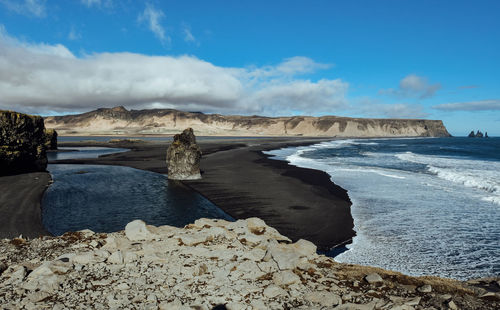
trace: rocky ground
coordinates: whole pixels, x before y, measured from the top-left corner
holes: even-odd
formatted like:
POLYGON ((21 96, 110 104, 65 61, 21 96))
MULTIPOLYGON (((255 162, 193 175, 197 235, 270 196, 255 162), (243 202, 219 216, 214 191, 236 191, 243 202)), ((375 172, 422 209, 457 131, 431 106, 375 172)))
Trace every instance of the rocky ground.
POLYGON ((141 221, 135 221, 128 224, 123 232, 100 234, 87 231, 66 234, 60 237, 45 237, 31 240, 5 239, 0 242, 0 309, 7 309, 397 309, 500 309, 497 278, 467 283, 433 277, 411 277, 381 269, 336 263, 330 258, 316 254, 316 245, 304 240, 293 243, 256 217, 235 222, 201 219, 183 228, 150 226, 141 221))

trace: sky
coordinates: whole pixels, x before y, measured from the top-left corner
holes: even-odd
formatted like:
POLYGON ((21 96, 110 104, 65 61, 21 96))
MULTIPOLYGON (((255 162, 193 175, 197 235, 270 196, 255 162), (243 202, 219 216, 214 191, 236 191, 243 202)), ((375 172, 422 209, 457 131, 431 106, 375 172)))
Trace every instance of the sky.
POLYGON ((500 136, 500 1, 419 0, 341 1, 295 0, 239 1, 41 0, 0 0, 0 108, 42 115, 57 115, 84 112, 103 107, 124 106, 128 109, 168 108, 209 113, 276 116, 299 115, 333 115, 355 117, 441 119, 453 135, 462 136, 473 130, 487 131, 490 136, 500 136))

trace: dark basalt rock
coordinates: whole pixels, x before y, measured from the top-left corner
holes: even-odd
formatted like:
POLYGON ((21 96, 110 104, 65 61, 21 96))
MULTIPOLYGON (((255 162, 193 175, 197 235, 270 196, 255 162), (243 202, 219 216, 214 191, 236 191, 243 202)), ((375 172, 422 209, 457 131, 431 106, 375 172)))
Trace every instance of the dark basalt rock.
POLYGON ((57 132, 53 129, 46 129, 45 132, 45 146, 47 150, 57 150, 57 136, 58 136, 57 132))
POLYGON ((482 138, 483 137, 483 133, 482 132, 478 130, 475 136, 476 137, 482 138))
POLYGON ((489 137, 487 132, 486 131, 484 137, 487 138, 489 137))
POLYGON ((476 137, 476 136, 473 130, 469 133, 468 137, 471 138, 472 138, 476 137))
POLYGON ((168 171, 168 178, 174 180, 188 180, 201 179, 200 168, 201 150, 196 143, 196 139, 192 128, 186 128, 181 134, 177 134, 174 136, 174 140, 167 150, 167 155, 166 160, 168 171))
POLYGON ((41 171, 45 171, 47 164, 46 148, 45 146, 46 138, 43 118, 39 116, 35 116, 9 111, 0 111, 0 175, 8 175, 28 172, 41 171))

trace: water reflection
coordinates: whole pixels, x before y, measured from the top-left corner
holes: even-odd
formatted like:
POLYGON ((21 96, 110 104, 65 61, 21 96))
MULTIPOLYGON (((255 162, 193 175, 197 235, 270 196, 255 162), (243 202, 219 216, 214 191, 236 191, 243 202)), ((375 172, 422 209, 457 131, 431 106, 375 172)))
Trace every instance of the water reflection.
POLYGON ((52 175, 54 182, 48 189, 43 199, 42 217, 44 225, 48 231, 55 235, 87 228, 97 232, 111 232, 124 229, 127 223, 135 219, 141 219, 151 225, 169 225, 181 227, 202 217, 217 218, 232 220, 232 218, 202 196, 181 184, 168 180, 164 175, 127 167, 94 165, 74 165, 58 164, 49 165, 48 169, 52 175))

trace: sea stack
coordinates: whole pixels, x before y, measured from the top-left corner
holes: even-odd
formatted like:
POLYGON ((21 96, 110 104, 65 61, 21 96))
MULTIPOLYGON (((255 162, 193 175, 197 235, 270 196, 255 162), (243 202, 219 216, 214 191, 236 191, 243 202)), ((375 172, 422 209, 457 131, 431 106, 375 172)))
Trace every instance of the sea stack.
POLYGON ((476 137, 476 136, 473 130, 469 133, 468 137, 471 138, 472 138, 476 137))
POLYGON ((45 130, 43 117, 35 116, 19 113, 12 111, 0 111, 0 175, 8 175, 28 172, 45 171, 47 164, 45 141, 45 130))
POLYGON ((57 150, 57 136, 58 136, 57 132, 53 129, 46 129, 45 132, 45 146, 47 150, 57 150))
POLYGON ((177 134, 174 136, 174 140, 167 150, 167 156, 166 160, 168 171, 168 178, 174 180, 192 180, 201 178, 200 169, 201 150, 196 143, 196 139, 192 128, 186 128, 181 134, 177 134))

